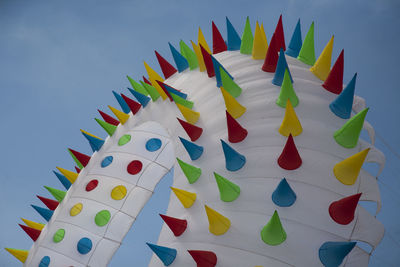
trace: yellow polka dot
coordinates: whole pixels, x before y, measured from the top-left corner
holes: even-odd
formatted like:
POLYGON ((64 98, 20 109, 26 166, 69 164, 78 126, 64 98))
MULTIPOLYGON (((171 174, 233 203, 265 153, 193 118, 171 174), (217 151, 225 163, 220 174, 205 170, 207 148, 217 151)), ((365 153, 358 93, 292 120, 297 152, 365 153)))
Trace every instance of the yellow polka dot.
POLYGON ((79 214, 81 211, 83 207, 83 204, 82 203, 78 203, 74 205, 70 210, 70 214, 71 216, 75 216, 79 214))
POLYGON ((111 197, 115 200, 119 200, 123 199, 126 195, 127 191, 126 187, 122 185, 121 185, 114 187, 112 191, 111 192, 111 197))

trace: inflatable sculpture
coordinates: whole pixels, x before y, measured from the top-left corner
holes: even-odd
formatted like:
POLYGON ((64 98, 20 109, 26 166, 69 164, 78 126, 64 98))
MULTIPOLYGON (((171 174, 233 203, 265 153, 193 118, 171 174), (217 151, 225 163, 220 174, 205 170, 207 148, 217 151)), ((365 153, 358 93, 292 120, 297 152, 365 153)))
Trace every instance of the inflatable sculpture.
POLYGON ((45 220, 46 224, 23 219, 22 228, 35 243, 29 250, 5 248, 26 266, 89 266, 98 267, 107 265, 162 177, 173 171, 174 178, 167 212, 159 216, 164 222, 157 244, 147 243, 154 253, 149 266, 196 266, 201 267, 226 266, 302 266, 352 267, 367 266, 371 254, 358 246, 358 242, 366 243, 374 250, 383 237, 384 227, 375 217, 359 205, 359 201, 373 201, 380 210, 380 196, 376 178, 362 168, 364 162, 375 162, 383 168, 384 156, 374 145, 374 130, 365 119, 368 111, 364 99, 355 95, 357 73, 343 85, 344 51, 331 66, 334 37, 330 39, 320 55, 315 56, 313 22, 303 40, 299 20, 289 43, 285 42, 281 16, 274 32, 267 38, 263 26, 257 22, 254 29, 247 18, 241 37, 227 18, 227 37, 224 41, 216 25, 212 22, 212 46, 208 45, 200 29, 197 42, 169 44, 174 65, 155 51, 163 76, 144 62, 147 73, 140 82, 128 77, 129 89, 113 93, 120 107, 109 107, 114 117, 99 110, 102 119, 95 119, 109 136, 103 139, 81 130, 93 150, 93 155, 86 155, 73 149, 69 151, 77 166, 75 171, 59 168, 55 173, 64 189, 46 188, 54 198, 39 197, 45 206, 32 206, 45 220), (359 139, 362 129, 367 131, 370 142, 359 139))

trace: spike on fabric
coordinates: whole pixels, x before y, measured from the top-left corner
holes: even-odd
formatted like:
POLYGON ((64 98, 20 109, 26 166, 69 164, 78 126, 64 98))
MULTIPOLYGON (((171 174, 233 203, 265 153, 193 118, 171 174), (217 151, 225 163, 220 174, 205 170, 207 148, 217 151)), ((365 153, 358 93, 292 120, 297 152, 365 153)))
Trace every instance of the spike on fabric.
POLYGON ((228 73, 226 71, 222 66, 221 68, 219 68, 222 85, 226 91, 234 97, 236 98, 237 97, 241 95, 242 91, 241 87, 235 83, 231 75, 228 73))
POLYGON ((306 35, 297 59, 306 64, 312 66, 315 64, 315 57, 314 38, 314 23, 313 21, 306 35))
POLYGON ((200 114, 201 113, 192 110, 178 103, 176 103, 176 105, 185 119, 186 119, 186 121, 192 124, 194 124, 199 120, 200 114))
MULTIPOLYGON (((162 82, 165 80, 156 72, 145 62, 144 63, 145 67, 150 79, 149 85, 150 85, 154 86, 158 93, 162 98, 164 101, 167 97, 167 96, 160 86, 156 81, 160 81, 162 82)), ((146 83, 148 83, 148 81, 146 82, 146 79, 144 79, 146 83)), ((146 89, 147 91, 147 88, 146 89)))
POLYGON ((297 23, 286 52, 287 55, 292 57, 297 58, 301 49, 302 45, 302 38, 301 33, 300 18, 297 23))
POLYGON ((227 16, 226 18, 227 32, 227 49, 230 51, 240 50, 241 43, 241 39, 237 32, 229 20, 227 16))
POLYGON ((180 219, 164 215, 160 214, 159 214, 163 220, 167 225, 173 233, 175 236, 179 236, 183 234, 185 231, 187 227, 187 221, 183 219, 180 219))
POLYGON ((334 133, 334 138, 338 144, 346 148, 353 148, 357 145, 358 141, 364 122, 367 113, 369 109, 370 108, 365 108, 365 109, 361 111, 351 118, 339 129, 334 133))
POLYGON ((78 167, 76 166, 74 167, 77 173, 79 174, 81 171, 82 170, 78 167))
POLYGON ((276 68, 274 77, 272 81, 272 84, 279 86, 281 86, 284 78, 285 72, 288 71, 289 76, 292 84, 293 82, 293 81, 287 62, 285 56, 285 54, 282 48, 280 48, 280 51, 278 61, 276 68))
POLYGON ((203 129, 190 123, 189 123, 178 118, 177 118, 179 122, 191 140, 193 142, 197 140, 202 135, 203 129))
POLYGON ((152 84, 145 76, 142 76, 143 82, 149 85, 153 85, 152 84))
POLYGON ((226 108, 226 109, 232 116, 232 117, 236 119, 240 117, 246 112, 246 108, 240 104, 237 100, 222 87, 220 87, 224 100, 226 108))
POLYGON ((28 256, 29 251, 28 250, 24 250, 9 248, 5 248, 6 252, 7 251, 21 262, 24 264, 28 256))
POLYGON ((172 187, 171 188, 171 189, 184 207, 186 208, 190 208, 194 203, 196 201, 197 195, 194 193, 190 192, 180 189, 172 187))
POLYGON ((292 136, 297 136, 301 134, 303 130, 300 122, 296 114, 294 109, 291 104, 290 100, 288 98, 286 106, 285 115, 281 125, 278 132, 284 136, 288 136, 292 133, 292 136))
POLYGON ((343 86, 343 82, 344 62, 344 50, 342 50, 340 54, 335 63, 330 71, 328 76, 325 81, 322 85, 326 90, 335 94, 339 94, 342 92, 343 86))
POLYGON ((81 130, 82 133, 87 140, 88 140, 91 147, 93 151, 93 152, 98 151, 99 151, 104 143, 104 140, 101 139, 92 135, 85 131, 81 130))
MULTIPOLYGON (((132 88, 128 88, 128 89, 138 102, 144 107, 146 107, 151 98, 141 93, 131 89, 132 88)), ((136 102, 135 104, 131 109, 136 107, 137 106, 136 102)))
POLYGON ((222 235, 226 233, 229 229, 231 225, 231 223, 229 219, 216 211, 205 205, 205 208, 209 223, 209 232, 215 235, 222 235))
POLYGON ((241 41, 240 52, 242 54, 246 54, 250 55, 252 54, 253 42, 253 36, 250 24, 249 16, 248 18, 247 16, 246 21, 244 31, 242 35, 241 41))
POLYGON ((105 113, 100 110, 98 110, 98 111, 103 119, 108 123, 114 125, 114 126, 118 126, 119 125, 119 121, 115 119, 109 115, 105 113))
POLYGON ((66 192, 58 189, 53 188, 46 186, 44 186, 58 202, 61 202, 64 198, 66 194, 66 192))
POLYGON ((199 26, 198 37, 198 44, 199 46, 204 48, 208 53, 209 54, 211 54, 211 50, 208 45, 206 41, 202 32, 201 28, 199 26))
POLYGON ((117 101, 121 107, 124 113, 126 113, 126 114, 130 112, 129 106, 127 104, 121 96, 121 95, 117 93, 114 91, 112 91, 113 94, 117 100, 117 101))
POLYGON ((180 47, 181 54, 187 59, 189 65, 189 69, 192 70, 196 69, 198 66, 199 65, 198 60, 196 54, 185 42, 181 40, 179 43, 180 47))
POLYGON ((347 85, 344 90, 340 93, 336 99, 330 103, 329 107, 332 112, 337 116, 343 119, 347 119, 350 118, 354 99, 355 87, 356 83, 357 73, 356 73, 351 80, 347 85))
POLYGON ((121 94, 122 97, 129 107, 132 113, 135 114, 139 111, 142 105, 136 101, 130 98, 123 94, 121 94))
POLYGON ((157 245, 149 243, 146 243, 150 248, 157 256, 162 262, 163 262, 164 266, 168 266, 172 264, 173 263, 175 259, 177 254, 177 250, 175 249, 157 245))
POLYGON ((113 112, 116 117, 117 117, 121 124, 125 124, 128 120, 130 116, 127 114, 109 105, 108 104, 109 109, 113 112))
POLYGON ((74 172, 68 170, 60 167, 56 167, 71 183, 72 184, 74 183, 78 176, 78 174, 74 172))
POLYGON ((325 47, 319 57, 315 63, 310 69, 311 72, 318 78, 323 81, 325 81, 329 74, 331 65, 331 59, 333 47, 334 40, 334 36, 332 36, 330 40, 325 47))
POLYGON ((184 93, 176 89, 171 86, 164 83, 165 84, 163 84, 165 88, 168 92, 168 93, 172 93, 179 96, 180 97, 185 99, 186 100, 188 96, 184 93))
POLYGON ((54 211, 58 206, 59 204, 59 202, 51 199, 40 196, 37 195, 37 196, 49 209, 54 211))
POLYGON ((19 224, 19 225, 25 232, 33 241, 36 241, 40 235, 41 231, 24 225, 19 224))
POLYGON ((53 172, 64 187, 67 191, 69 189, 72 184, 65 176, 57 172, 53 171, 53 172))
POLYGON ((47 221, 49 221, 51 218, 53 214, 53 210, 52 212, 51 210, 44 208, 34 205, 30 205, 47 221))
POLYGON ((322 264, 326 267, 339 267, 342 263, 345 258, 352 250, 355 246, 357 242, 326 242, 320 247, 319 252, 319 258, 322 264))
POLYGON ((197 267, 215 267, 217 263, 217 257, 215 253, 210 251, 196 250, 188 250, 188 252, 192 257, 196 263, 197 265, 197 267))
POLYGON ((150 96, 153 102, 157 101, 160 96, 160 94, 159 94, 157 89, 151 85, 148 84, 144 82, 141 82, 142 86, 143 86, 150 96))
POLYGON ((277 161, 279 166, 284 169, 289 170, 294 170, 300 167, 302 163, 302 160, 299 154, 293 139, 292 135, 290 134, 283 150, 277 161))
POLYGON ((214 22, 212 20, 212 29, 213 47, 213 54, 221 53, 222 52, 227 51, 227 46, 222 36, 214 22))
POLYGON ((200 44, 200 48, 202 56, 207 72, 209 78, 213 77, 215 76, 215 72, 212 58, 211 56, 204 47, 200 44))
POLYGON ((258 21, 256 23, 256 27, 254 37, 252 51, 252 58, 256 60, 265 59, 266 54, 267 52, 268 46, 264 39, 264 37, 260 27, 258 21))
POLYGON ((276 104, 283 108, 285 108, 287 103, 288 98, 289 99, 293 107, 297 106, 299 102, 299 100, 293 88, 293 87, 292 83, 290 79, 289 73, 286 69, 284 76, 281 88, 280 93, 277 100, 276 99, 276 104))
POLYGON ((263 39, 267 49, 268 49, 268 43, 266 35, 264 28, 263 23, 261 23, 260 28, 262 36, 263 39))
POLYGON ((206 68, 202 54, 201 50, 199 45, 198 45, 192 41, 191 42, 192 46, 196 56, 200 72, 204 72, 206 69, 206 68))
POLYGON ((361 194, 362 193, 357 193, 359 194, 352 195, 341 199, 337 201, 332 202, 329 207, 329 213, 332 219, 337 223, 342 225, 346 225, 352 222, 354 218, 356 208, 360 198, 361 194))
POLYGON ((245 165, 246 161, 246 160, 245 156, 239 153, 230 146, 224 141, 221 139, 222 146, 225 158, 225 165, 227 170, 232 171, 236 171, 240 169, 245 165))
MULTIPOLYGON (((185 99, 180 96, 175 94, 171 92, 168 94, 170 94, 173 100, 176 104, 179 104, 186 107, 186 108, 191 109, 193 108, 194 104, 193 102, 185 99)), ((165 87, 167 88, 166 85, 165 87)))
POLYGON ((230 115, 228 111, 226 111, 227 124, 228 138, 229 142, 233 143, 237 143, 242 141, 247 137, 248 133, 248 131, 244 128, 230 115))
POLYGON ((91 158, 90 156, 84 154, 69 148, 68 150, 82 166, 81 168, 86 167, 89 162, 91 158))
POLYGON ((32 229, 42 230, 44 228, 45 224, 38 223, 33 221, 22 218, 20 219, 29 227, 34 228, 32 229))
POLYGON ((178 164, 179 164, 182 171, 186 177, 189 183, 192 184, 196 182, 199 178, 200 177, 202 172, 200 168, 196 167, 185 162, 177 158, 178 164))
POLYGON ((116 130, 117 128, 117 126, 115 126, 99 119, 95 118, 96 122, 107 132, 109 136, 112 136, 116 130))
POLYGON ((165 78, 166 79, 167 79, 178 71, 164 58, 156 51, 155 52, 156 56, 159 63, 161 69, 165 78))
POLYGON ((274 30, 274 35, 276 35, 276 44, 279 50, 280 50, 281 47, 285 52, 286 49, 284 35, 283 25, 282 20, 282 15, 280 15, 275 31, 274 30))
POLYGON ((180 140, 188 153, 192 161, 196 160, 202 156, 204 149, 203 147, 196 144, 185 139, 179 136, 180 140))
POLYGON ((189 64, 185 57, 181 55, 175 47, 170 43, 168 43, 173 57, 179 73, 184 71, 185 70, 189 67, 189 64))
POLYGON ((239 197, 240 193, 240 187, 234 183, 214 172, 214 174, 218 187, 220 194, 220 199, 225 202, 231 202, 235 200, 239 197))
POLYGON ((137 82, 133 79, 127 75, 127 77, 131 85, 134 89, 136 91, 147 96, 148 94, 146 90, 141 84, 137 82))
POLYGON ((290 186, 285 178, 283 178, 278 185, 274 191, 272 195, 272 200, 277 206, 284 207, 288 207, 293 205, 296 200, 297 197, 295 193, 290 186))
POLYGON ((263 71, 266 72, 271 72, 269 73, 275 72, 278 60, 278 53, 279 49, 276 43, 276 39, 275 35, 273 35, 270 42, 262 68, 263 71))
POLYGON ((70 150, 68 150, 69 154, 70 154, 74 161, 79 167, 79 168, 83 168, 84 167, 75 156, 70 150))
POLYGON ((363 164, 370 149, 368 148, 355 154, 347 158, 336 164, 335 165, 333 169, 334 174, 337 179, 342 183, 346 185, 353 185, 356 181, 357 179, 363 164))
POLYGON ((261 232, 261 237, 264 243, 274 246, 279 245, 285 241, 287 236, 280 219, 278 214, 276 210, 275 210, 273 215, 270 219, 268 223, 264 226, 261 232))
POLYGON ((230 77, 229 78, 233 80, 233 78, 221 64, 216 58, 211 55, 211 57, 213 65, 214 73, 216 77, 217 85, 217 87, 221 87, 222 86, 221 73, 222 72, 223 72, 230 77))

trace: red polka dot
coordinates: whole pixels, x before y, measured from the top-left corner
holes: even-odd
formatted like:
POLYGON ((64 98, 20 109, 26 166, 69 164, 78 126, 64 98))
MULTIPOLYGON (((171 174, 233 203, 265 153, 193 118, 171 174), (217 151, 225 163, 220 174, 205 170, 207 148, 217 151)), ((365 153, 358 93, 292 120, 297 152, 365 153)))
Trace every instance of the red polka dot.
POLYGON ((127 172, 130 174, 134 175, 139 173, 142 169, 143 164, 142 163, 141 161, 137 160, 132 160, 134 161, 130 162, 127 168, 127 172))
POLYGON ((93 190, 97 187, 98 183, 98 180, 96 179, 94 179, 90 181, 86 186, 86 191, 88 192, 93 190))

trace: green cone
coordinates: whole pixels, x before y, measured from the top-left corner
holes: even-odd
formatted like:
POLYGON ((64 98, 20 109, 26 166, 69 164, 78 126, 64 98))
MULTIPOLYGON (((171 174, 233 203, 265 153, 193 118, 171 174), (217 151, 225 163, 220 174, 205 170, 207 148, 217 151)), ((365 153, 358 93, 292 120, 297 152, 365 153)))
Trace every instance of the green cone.
POLYGON ((70 150, 69 148, 68 150, 69 154, 70 154, 74 161, 80 169, 84 168, 84 166, 82 164, 75 156, 70 150))
POLYGON ((184 106, 190 109, 192 109, 194 104, 193 102, 185 99, 175 94, 170 92, 170 94, 172 98, 174 101, 175 102, 184 106))
POLYGON ((276 210, 273 215, 269 221, 263 228, 261 232, 261 237, 264 242, 265 243, 269 245, 275 246, 280 244, 284 242, 285 241, 287 236, 285 231, 282 226, 282 225, 278 214, 276 210))
POLYGON ((313 21, 308 32, 305 38, 297 59, 308 65, 313 66, 316 60, 315 56, 314 39, 314 23, 313 21))
POLYGON ((116 130, 117 128, 117 126, 110 124, 102 120, 95 118, 95 119, 100 126, 110 135, 108 136, 112 136, 116 130))
POLYGON ((235 200, 239 197, 240 193, 240 187, 227 179, 214 172, 214 174, 220 193, 220 197, 222 201, 227 202, 231 202, 235 200))
POLYGON ((242 54, 246 54, 250 55, 252 54, 253 42, 253 36, 250 24, 249 17, 247 17, 245 26, 242 38, 240 49, 240 53, 242 54))
POLYGON ((241 95, 242 90, 230 77, 222 67, 219 68, 222 84, 224 89, 229 92, 235 98, 241 95))
POLYGON ((61 202, 64 198, 66 194, 66 192, 58 189, 53 188, 46 186, 44 186, 58 202, 61 202))
POLYGON ((337 143, 346 148, 354 148, 357 144, 361 131, 363 127, 364 121, 369 108, 366 108, 358 113, 347 121, 341 128, 334 133, 334 139, 335 139, 337 143))
POLYGON ((202 172, 200 168, 194 166, 184 162, 178 158, 177 159, 177 160, 183 172, 188 180, 189 183, 192 184, 196 182, 199 178, 200 177, 202 172))
POLYGON ((287 100, 289 99, 293 107, 297 106, 299 102, 299 100, 293 88, 292 81, 291 83, 290 76, 287 69, 286 68, 285 72, 282 85, 281 88, 280 93, 276 102, 276 104, 284 108, 286 107, 287 100))
POLYGON ((149 94, 146 90, 141 84, 137 82, 127 75, 127 77, 132 86, 134 90, 144 95, 148 96, 149 94))
POLYGON ((153 102, 155 102, 160 96, 156 88, 151 85, 148 84, 144 82, 140 81, 140 82, 152 99, 153 102))
POLYGON ((197 57, 194 51, 181 40, 179 44, 181 53, 187 60, 188 61, 190 70, 196 69, 198 66, 198 62, 197 57))

